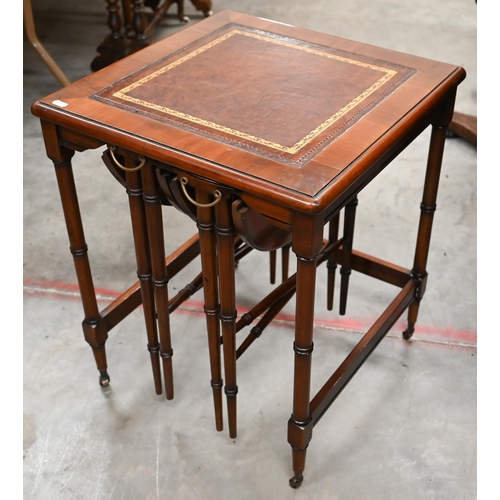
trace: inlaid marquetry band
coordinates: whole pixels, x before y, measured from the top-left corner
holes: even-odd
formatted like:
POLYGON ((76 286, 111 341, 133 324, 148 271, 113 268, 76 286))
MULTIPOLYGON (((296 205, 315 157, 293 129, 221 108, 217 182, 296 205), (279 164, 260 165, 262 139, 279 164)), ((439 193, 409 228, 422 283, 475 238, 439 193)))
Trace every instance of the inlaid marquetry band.
POLYGON ((308 46, 301 45, 285 40, 239 29, 233 29, 225 34, 137 81, 114 93, 113 97, 172 115, 181 119, 263 145, 288 154, 295 154, 312 141, 343 116, 367 98, 397 74, 396 70, 387 68, 345 57, 308 46), (236 35, 240 35, 255 38, 266 42, 280 45, 312 54, 363 67, 380 72, 381 76, 377 81, 342 108, 329 117, 292 146, 287 146, 212 122, 203 119, 165 106, 134 97, 130 93, 137 88, 217 45, 236 35))

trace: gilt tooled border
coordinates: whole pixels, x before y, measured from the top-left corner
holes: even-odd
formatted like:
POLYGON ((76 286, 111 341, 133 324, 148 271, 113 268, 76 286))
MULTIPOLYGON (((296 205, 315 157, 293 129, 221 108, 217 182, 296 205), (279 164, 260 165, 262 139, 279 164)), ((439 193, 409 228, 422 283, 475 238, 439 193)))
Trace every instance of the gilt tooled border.
POLYGON ((322 51, 306 46, 297 45, 284 40, 277 39, 238 29, 234 29, 229 32, 210 42, 179 59, 114 93, 114 97, 177 117, 187 121, 207 127, 293 155, 317 137, 329 127, 397 74, 395 70, 385 68, 322 51), (169 71, 202 53, 238 34, 258 39, 269 43, 273 43, 317 55, 360 66, 381 72, 383 76, 358 96, 319 125, 291 147, 287 146, 259 137, 173 109, 151 102, 133 97, 129 93, 157 77, 169 71))
MULTIPOLYGON (((303 46, 292 43, 293 39, 231 23, 216 31, 220 33, 232 27, 231 31, 219 37, 139 80, 112 94, 114 98, 140 105, 140 109, 98 94, 112 88, 116 83, 91 96, 112 105, 159 120, 164 121, 208 138, 215 139, 245 150, 278 160, 283 163, 299 166, 313 157, 336 136, 341 134, 359 119, 361 115, 390 93, 416 72, 416 70, 382 61, 376 63, 396 67, 400 70, 400 78, 396 79, 373 99, 367 102, 352 116, 311 148, 301 158, 295 159, 283 155, 296 154, 324 132, 333 124, 379 89, 396 75, 398 71, 319 50, 323 46, 310 44, 303 46), (188 60, 235 35, 240 34, 338 60, 383 72, 384 76, 296 143, 290 147, 260 138, 199 118, 127 95, 127 93, 188 60), (199 125, 231 135, 281 152, 281 154, 267 150, 191 125, 187 122, 199 125), (143 109, 145 108, 161 111, 165 115, 160 115, 143 109), (184 121, 169 118, 168 114, 184 121)), ((329 46, 323 48, 332 50, 329 46)), ((347 53, 335 50, 339 53, 347 53)))

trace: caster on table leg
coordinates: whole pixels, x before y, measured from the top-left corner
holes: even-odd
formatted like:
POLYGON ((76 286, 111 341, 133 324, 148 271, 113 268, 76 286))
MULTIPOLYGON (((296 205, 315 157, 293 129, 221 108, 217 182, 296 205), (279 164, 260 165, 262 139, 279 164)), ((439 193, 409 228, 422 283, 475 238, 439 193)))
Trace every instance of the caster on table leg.
POLYGON ((106 370, 101 370, 100 372, 99 383, 101 387, 108 387, 110 383, 110 378, 106 370))
POLYGON ((402 333, 403 339, 407 340, 411 339, 412 336, 414 332, 414 324, 409 324, 407 328, 403 333, 403 335, 402 333))
POLYGON ((302 484, 303 479, 303 475, 301 474, 293 476, 289 481, 289 484, 291 488, 296 489, 302 484))

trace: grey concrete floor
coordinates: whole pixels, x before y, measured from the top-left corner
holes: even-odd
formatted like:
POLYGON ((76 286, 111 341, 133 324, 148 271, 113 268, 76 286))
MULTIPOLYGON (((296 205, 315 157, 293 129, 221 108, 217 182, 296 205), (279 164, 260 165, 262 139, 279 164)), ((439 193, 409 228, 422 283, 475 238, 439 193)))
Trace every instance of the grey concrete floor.
MULTIPOLYGON (((81 333, 82 312, 52 165, 45 155, 39 123, 29 112, 32 102, 58 89, 58 84, 25 39, 24 44, 24 176, 24 293, 23 404, 24 420, 23 487, 25 500, 106 499, 332 499, 477 499, 476 382, 477 363, 476 148, 458 138, 447 140, 429 261, 429 282, 412 342, 402 341, 403 320, 394 327, 318 425, 309 448, 304 484, 296 491, 287 486, 291 472, 291 452, 286 440, 286 424, 291 412, 293 303, 238 362, 239 408, 239 436, 234 440, 214 428, 201 292, 172 315, 175 397, 172 402, 154 393, 141 308, 110 332, 107 348, 111 386, 103 390, 99 385, 93 356, 81 333)), ((463 66, 469 75, 458 90, 456 111, 477 115, 476 5, 472 0, 314 1, 310 2, 214 0, 214 11, 226 8, 463 66)), ((102 308, 137 280, 126 195, 100 162, 100 150, 75 155, 74 167, 94 279, 102 308)), ((360 196, 355 235, 355 248, 411 268, 429 135, 427 130, 394 161, 360 196)), ((313 389, 318 389, 395 295, 394 288, 353 273, 346 317, 325 310, 325 273, 323 269, 318 276, 313 389)), ((72 82, 87 75, 97 46, 107 33, 105 3, 99 0, 71 4, 48 0, 32 0, 38 37, 72 82)), ((237 268, 238 310, 243 311, 270 288, 267 255, 254 251, 237 268)), ((164 209, 167 254, 197 231, 193 223, 174 209, 164 209)), ((169 284, 174 293, 200 270, 196 261, 169 284)), ((170 15, 155 34, 157 40, 184 27, 170 15)), ((201 19, 189 1, 185 2, 191 25, 201 19)))

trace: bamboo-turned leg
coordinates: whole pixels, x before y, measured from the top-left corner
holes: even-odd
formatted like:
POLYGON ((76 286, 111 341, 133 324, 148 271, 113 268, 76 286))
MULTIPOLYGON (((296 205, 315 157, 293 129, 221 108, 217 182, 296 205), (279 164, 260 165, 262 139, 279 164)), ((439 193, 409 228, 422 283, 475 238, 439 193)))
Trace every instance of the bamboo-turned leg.
POLYGON ((172 360, 173 352, 171 343, 168 290, 168 278, 166 270, 161 198, 157 178, 152 165, 146 163, 142 169, 143 196, 145 207, 153 280, 160 341, 160 355, 163 361, 163 367, 166 398, 170 400, 174 398, 173 375, 172 360))
MULTIPOLYGON (((333 252, 329 257, 326 265, 327 269, 327 310, 331 311, 333 308, 334 295, 335 277, 336 270, 337 266, 336 261, 336 256, 333 252)), ((329 224, 329 234, 328 239, 330 243, 337 242, 338 236, 340 213, 337 213, 334 217, 329 224)))
MULTIPOLYGON (((137 274, 139 278, 148 343, 147 347, 150 353, 151 362, 156 394, 162 394, 162 388, 158 337, 156 319, 156 314, 152 276, 146 219, 143 197, 143 192, 140 171, 127 170, 126 175, 126 182, 131 218, 137 265, 137 274)), ((125 167, 130 169, 134 167, 133 160, 125 157, 125 167)))
POLYGON ((295 340, 293 345, 294 357, 293 408, 291 417, 288 422, 288 441, 292 448, 292 457, 294 476, 290 479, 289 483, 292 488, 297 488, 302 484, 305 465, 307 448, 312 437, 312 420, 310 412, 310 389, 312 364, 314 311, 317 261, 323 244, 323 220, 322 216, 312 217, 306 217, 295 213, 292 228, 292 248, 297 258, 296 285, 295 340))
POLYGON ((420 207, 421 212, 420 216, 414 262, 411 274, 421 282, 415 292, 415 301, 410 304, 408 312, 408 327, 403 333, 403 338, 408 340, 412 337, 418 314, 420 302, 424 294, 427 278, 426 268, 429 250, 432 226, 436 204, 444 147, 448 125, 452 117, 455 95, 454 93, 449 99, 439 119, 433 124, 432 129, 427 164, 422 200, 420 207))
POLYGON ((222 391, 223 384, 221 366, 219 310, 217 275, 216 246, 215 237, 213 208, 206 206, 212 202, 210 195, 197 190, 196 200, 198 204, 197 213, 197 223, 199 234, 201 260, 203 277, 204 307, 206 318, 211 374, 211 383, 213 395, 216 427, 217 431, 222 431, 223 427, 222 391))
POLYGON ((357 196, 345 206, 345 211, 343 243, 341 257, 342 263, 340 271, 341 278, 340 295, 339 314, 344 315, 346 311, 347 296, 348 292, 349 279, 351 272, 351 264, 350 264, 353 242, 353 241, 356 207, 358 203, 357 196))
POLYGON ((313 330, 316 264, 315 259, 308 259, 297 257, 296 322, 296 329, 295 340, 293 348, 295 353, 294 374, 293 411, 288 428, 288 440, 292 447, 293 470, 295 475, 289 481, 291 488, 298 488, 302 482, 305 467, 306 451, 312 435, 311 420, 309 408, 310 398, 311 360, 313 349, 313 330))
POLYGON ((237 396, 236 357, 235 324, 236 317, 235 294, 234 228, 232 220, 231 203, 229 199, 222 197, 219 203, 215 204, 215 214, 217 241, 220 305, 220 316, 223 344, 225 380, 225 392, 227 401, 229 432, 230 438, 235 438, 237 434, 237 396))
POLYGON ((99 384, 104 387, 109 385, 110 378, 107 372, 105 345, 108 335, 106 327, 99 312, 90 266, 87 253, 87 249, 72 168, 71 161, 74 152, 60 148, 62 155, 67 157, 62 161, 53 160, 67 229, 70 243, 70 250, 73 256, 75 269, 80 291, 84 313, 84 320, 82 324, 85 338, 92 348, 97 367, 100 373, 99 384))

